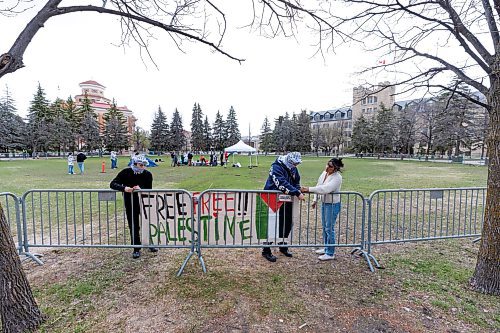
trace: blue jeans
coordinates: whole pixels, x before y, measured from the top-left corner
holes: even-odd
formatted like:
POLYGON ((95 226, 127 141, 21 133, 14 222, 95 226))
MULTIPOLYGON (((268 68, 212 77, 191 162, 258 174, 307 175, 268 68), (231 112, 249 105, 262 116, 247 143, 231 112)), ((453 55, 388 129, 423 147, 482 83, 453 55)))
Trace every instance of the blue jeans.
POLYGON ((84 172, 84 163, 82 162, 77 162, 78 166, 80 170, 80 174, 83 174, 84 172))
POLYGON ((74 174, 73 167, 75 166, 71 165, 68 165, 68 174, 74 174))
POLYGON ((112 169, 117 168, 117 160, 115 159, 111 159, 111 167, 112 169))
MULTIPOLYGON (((322 203, 322 211, 321 209, 322 217, 323 238, 324 244, 335 244, 335 225, 337 217, 340 211, 341 205, 340 203, 322 203)), ((335 252, 335 246, 325 246, 325 254, 332 256, 335 252)))

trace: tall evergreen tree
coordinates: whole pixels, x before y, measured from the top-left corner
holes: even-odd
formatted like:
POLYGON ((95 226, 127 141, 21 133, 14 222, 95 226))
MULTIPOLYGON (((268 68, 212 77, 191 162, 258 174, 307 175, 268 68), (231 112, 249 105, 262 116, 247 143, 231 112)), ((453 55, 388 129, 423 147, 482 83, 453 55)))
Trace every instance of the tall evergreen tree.
POLYGON ((353 149, 357 152, 363 152, 365 153, 374 151, 374 144, 373 123, 370 119, 366 119, 362 114, 354 124, 352 134, 352 145, 353 149))
POLYGON ((227 117, 226 124, 227 133, 226 146, 230 146, 235 144, 241 139, 241 135, 239 129, 239 125, 238 125, 236 113, 233 107, 234 106, 231 106, 227 117))
POLYGON ((399 153, 412 154, 413 150, 416 140, 416 136, 417 116, 415 108, 403 108, 397 117, 398 121, 398 130, 396 146, 399 153))
POLYGON ((68 123, 70 130, 70 134, 69 151, 75 151, 77 148, 77 144, 79 136, 79 129, 82 121, 81 114, 71 96, 70 95, 63 105, 63 109, 65 114, 65 118, 68 123))
POLYGON ((51 113, 53 116, 53 121, 49 125, 50 131, 52 134, 49 140, 50 144, 50 148, 57 151, 59 156, 62 150, 63 151, 67 150, 73 140, 72 134, 73 132, 70 123, 68 122, 66 113, 63 107, 64 101, 58 98, 50 105, 51 113))
POLYGON ((209 151, 212 147, 213 149, 212 135, 211 128, 210 124, 208 120, 208 116, 205 116, 205 119, 203 125, 203 132, 202 130, 203 136, 203 142, 202 149, 205 151, 209 151))
POLYGON ((377 112, 374 127, 375 136, 376 148, 378 152, 386 152, 391 153, 394 151, 395 143, 397 135, 397 130, 396 126, 397 122, 394 112, 391 108, 387 108, 381 103, 381 109, 377 112))
POLYGON ((159 106, 156 114, 155 114, 151 128, 150 143, 150 148, 155 151, 162 152, 169 150, 169 126, 167 122, 167 119, 160 106, 159 106))
POLYGON ((5 92, 5 93, 0 100, 0 151, 8 152, 9 150, 16 149, 25 149, 25 124, 21 117, 17 115, 17 110, 15 106, 15 103, 7 86, 5 92))
POLYGON ((126 119, 122 112, 123 111, 118 110, 114 99, 110 108, 107 113, 103 115, 104 123, 103 142, 106 147, 106 149, 110 151, 114 150, 127 149, 129 146, 130 137, 129 139, 126 119))
POLYGON ((180 114, 176 108, 172 118, 172 121, 170 125, 170 146, 173 151, 180 151, 185 149, 186 143, 182 121, 180 114))
POLYGON ((221 151, 226 147, 225 145, 227 138, 227 132, 225 123, 221 114, 218 110, 216 116, 213 126, 213 132, 212 130, 213 135, 212 137, 215 150, 220 151, 221 151))
POLYGON ((267 117, 267 115, 264 120, 263 124, 261 128, 260 145, 261 150, 262 150, 267 153, 275 149, 273 139, 271 125, 267 117))
POLYGON ((27 137, 29 146, 34 152, 42 150, 46 151, 48 147, 51 135, 50 130, 50 124, 53 119, 50 111, 49 102, 43 89, 40 84, 39 84, 30 105, 28 113, 27 137))
POLYGON ((192 113, 191 130, 191 146, 194 151, 206 150, 205 147, 203 128, 203 117, 201 108, 199 104, 195 103, 193 107, 192 113))
POLYGON ((288 113, 286 113, 285 116, 280 116, 275 120, 275 124, 273 132, 273 139, 277 147, 277 151, 284 152, 290 151, 290 148, 293 146, 291 141, 292 139, 292 122, 290 118, 288 113))
POLYGON ((86 93, 79 109, 79 114, 81 115, 82 119, 79 130, 79 143, 80 149, 84 149, 88 151, 102 148, 102 141, 100 135, 100 129, 95 112, 91 106, 91 102, 88 98, 86 93))
POLYGON ((311 147, 312 135, 310 125, 310 120, 309 116, 305 110, 302 110, 298 116, 294 117, 294 126, 293 124, 294 131, 293 136, 295 144, 294 150, 305 152, 311 152, 311 147))

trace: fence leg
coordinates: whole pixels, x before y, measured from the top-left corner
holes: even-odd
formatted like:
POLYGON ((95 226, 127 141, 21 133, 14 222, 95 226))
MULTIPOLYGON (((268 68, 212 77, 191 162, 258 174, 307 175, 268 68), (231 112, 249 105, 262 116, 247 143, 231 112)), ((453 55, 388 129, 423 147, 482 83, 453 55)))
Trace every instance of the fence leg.
POLYGON ((28 252, 23 252, 20 254, 26 256, 21 260, 23 261, 28 260, 32 260, 38 264, 38 265, 42 265, 44 264, 42 260, 38 259, 44 256, 41 254, 32 253, 28 252))
POLYGON ((351 255, 357 254, 365 259, 368 265, 371 272, 375 272, 374 267, 371 261, 373 260, 375 264, 375 268, 380 269, 384 269, 384 267, 380 265, 376 258, 371 254, 361 248, 356 248, 351 251, 351 255))
POLYGON ((183 263, 176 276, 179 277, 181 276, 189 260, 192 256, 195 253, 191 250, 186 258, 183 263))
POLYGON ((180 277, 182 274, 185 268, 185 267, 190 259, 195 253, 196 252, 198 252, 198 259, 202 268, 203 272, 206 273, 206 267, 203 258, 199 252, 195 250, 191 250, 187 256, 177 274, 177 277, 180 277))
POLYGON ((198 257, 201 267, 202 266, 203 273, 206 273, 207 272, 203 257, 202 256, 200 253, 198 257))

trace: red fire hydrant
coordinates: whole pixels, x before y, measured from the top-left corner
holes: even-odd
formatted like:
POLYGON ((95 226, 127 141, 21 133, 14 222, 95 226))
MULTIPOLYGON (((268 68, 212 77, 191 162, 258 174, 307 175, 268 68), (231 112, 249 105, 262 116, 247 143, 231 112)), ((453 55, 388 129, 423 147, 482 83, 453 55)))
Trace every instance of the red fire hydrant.
POLYGON ((103 160, 101 168, 101 173, 105 173, 105 163, 103 160))

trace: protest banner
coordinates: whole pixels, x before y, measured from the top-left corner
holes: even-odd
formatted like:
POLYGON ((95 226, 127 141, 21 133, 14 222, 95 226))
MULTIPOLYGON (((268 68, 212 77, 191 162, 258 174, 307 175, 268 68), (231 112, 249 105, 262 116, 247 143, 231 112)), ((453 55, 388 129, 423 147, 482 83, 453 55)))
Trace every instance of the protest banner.
MULTIPOLYGON (((212 191, 214 192, 193 193, 195 200, 192 201, 190 195, 185 192, 149 192, 141 193, 141 217, 142 223, 141 234, 142 244, 158 245, 190 244, 192 240, 200 238, 201 244, 223 244, 234 245, 253 244, 265 241, 273 241, 278 238, 279 209, 284 202, 292 202, 295 198, 288 195, 273 193, 222 191, 212 191)), ((292 216, 297 216, 299 205, 297 201, 294 207, 292 216)))

